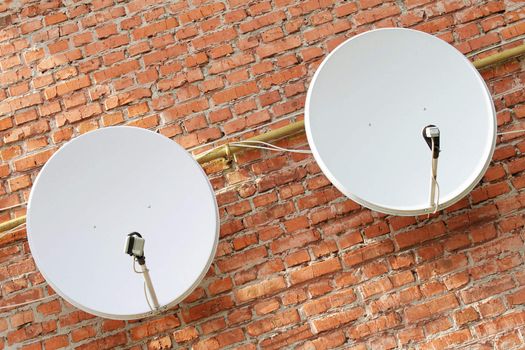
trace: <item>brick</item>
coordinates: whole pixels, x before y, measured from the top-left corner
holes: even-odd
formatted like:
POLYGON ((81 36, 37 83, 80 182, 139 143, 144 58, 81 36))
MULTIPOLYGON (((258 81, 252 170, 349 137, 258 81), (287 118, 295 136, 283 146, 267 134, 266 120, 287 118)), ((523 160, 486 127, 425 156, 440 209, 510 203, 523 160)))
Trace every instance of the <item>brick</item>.
POLYGON ((522 288, 517 291, 507 296, 507 300, 510 305, 516 305, 525 304, 525 288, 522 288))
POLYGON ((29 95, 18 97, 9 101, 5 101, 0 104, 0 115, 11 113, 24 108, 40 104, 42 101, 41 95, 39 93, 35 93, 29 95))
POLYGON ((156 97, 152 101, 152 105, 154 110, 162 110, 173 105, 174 105, 175 101, 174 97, 170 95, 164 95, 156 97))
POLYGON ((321 298, 307 302, 303 305, 302 310, 306 316, 310 316, 324 313, 329 310, 353 303, 356 299, 356 295, 354 294, 352 290, 344 290, 346 291, 337 292, 321 298))
POLYGON ((393 251, 394 247, 392 241, 388 240, 369 245, 365 247, 357 249, 348 253, 343 256, 343 260, 347 266, 353 266, 377 257, 384 255, 393 251))
POLYGON ((322 256, 326 256, 339 250, 338 249, 336 242, 333 240, 327 240, 322 242, 321 242, 314 246, 312 248, 313 255, 317 258, 321 257, 322 256))
POLYGON ((60 336, 55 336, 51 338, 44 341, 44 345, 45 349, 49 349, 51 350, 63 348, 67 347, 69 345, 69 341, 67 335, 58 335, 60 336))
MULTIPOLYGON (((388 272, 388 268, 387 264, 383 261, 379 261, 375 262, 373 261, 363 266, 363 272, 366 277, 367 278, 371 278, 375 277, 380 276, 388 272)), ((403 271, 405 272, 400 273, 401 274, 407 273, 407 271, 403 271)), ((399 273, 397 274, 393 276, 399 275, 399 273)))
POLYGON ((401 320, 395 313, 389 313, 389 314, 382 316, 370 321, 351 327, 349 333, 352 339, 361 339, 376 333, 382 332, 388 329, 395 327, 399 325, 401 320))
POLYGON ((105 70, 97 72, 94 75, 95 81, 98 83, 124 75, 130 72, 135 71, 139 69, 139 63, 135 60, 125 62, 114 66, 105 70))
POLYGON ((455 313, 454 318, 457 324, 462 325, 468 323, 472 321, 475 321, 479 319, 479 315, 478 314, 475 310, 474 308, 467 308, 467 309, 459 311, 455 313))
POLYGON ((272 242, 270 247, 274 254, 277 254, 290 249, 301 247, 312 242, 317 241, 321 238, 318 232, 314 230, 310 230, 305 232, 297 233, 280 238, 272 242))
POLYGON ((417 273, 420 279, 425 280, 437 276, 441 276, 445 274, 458 269, 463 268, 467 265, 468 261, 466 256, 462 254, 449 257, 445 258, 423 265, 417 268, 417 273))
POLYGON ((91 84, 90 80, 88 76, 84 76, 78 78, 72 79, 66 82, 58 84, 54 87, 46 89, 44 93, 45 97, 47 100, 70 93, 77 90, 90 86, 91 84))
POLYGON ((103 338, 97 339, 91 342, 78 346, 77 349, 82 350, 92 350, 99 349, 104 350, 111 349, 120 345, 125 344, 127 340, 125 332, 121 332, 113 335, 107 336, 103 338))
POLYGON ((493 243, 490 247, 482 246, 475 249, 471 252, 471 256, 475 262, 478 262, 488 258, 493 257, 503 252, 513 252, 517 251, 518 247, 522 242, 520 238, 515 236, 513 238, 512 236, 493 243))
POLYGON ((123 93, 110 97, 104 101, 104 107, 108 110, 115 108, 119 106, 125 105, 130 103, 141 99, 145 97, 151 97, 151 90, 148 88, 138 88, 133 90, 129 90, 123 93))
POLYGON ((262 33, 262 36, 263 42, 267 43, 284 37, 284 34, 281 28, 272 28, 262 33))
POLYGON ((61 310, 60 300, 54 300, 38 305, 37 308, 37 312, 45 316, 46 316, 59 313, 61 310))
POLYGON ((516 330, 515 332, 510 332, 501 337, 498 341, 498 344, 499 348, 510 348, 514 346, 518 346, 521 342, 521 341, 516 330))
POLYGON ((279 349, 290 345, 302 340, 307 339, 313 336, 313 335, 308 325, 304 325, 288 330, 284 331, 281 333, 266 339, 261 342, 262 349, 268 350, 275 349, 279 349))
POLYGON ((27 34, 38 30, 42 28, 42 21, 40 20, 34 20, 30 21, 27 21, 21 25, 20 29, 22 34, 27 34))
MULTIPOLYGON (((236 309, 232 311, 228 314, 228 322, 231 324, 236 324, 243 323, 243 322, 251 320, 252 316, 252 312, 250 307, 246 307, 244 308, 236 309)), ((226 328, 226 326, 225 322, 221 319, 220 320, 220 327, 216 326, 215 326, 213 330, 206 330, 207 333, 209 333, 217 328, 226 328)), ((212 322, 214 321, 210 321, 210 323, 212 322)))
POLYGON ((146 113, 149 111, 149 108, 146 102, 142 102, 144 103, 141 103, 128 107, 128 117, 132 118, 133 117, 146 113))
POLYGON ((79 34, 73 37, 73 44, 75 47, 82 46, 93 41, 93 37, 92 33, 88 32, 84 32, 86 33, 79 34))
POLYGON ((301 46, 301 39, 297 36, 292 36, 281 40, 275 41, 264 46, 261 46, 256 49, 257 54, 260 58, 264 58, 275 55, 277 53, 283 52, 301 46))
POLYGON ((255 58, 251 54, 247 53, 243 53, 236 56, 230 57, 219 61, 213 62, 209 69, 209 73, 213 74, 217 74, 254 62, 255 58))
POLYGON ((230 296, 223 296, 215 299, 210 300, 206 302, 182 311, 182 316, 185 322, 190 322, 211 316, 221 311, 229 309, 233 307, 233 301, 230 296))
POLYGON ((468 329, 464 329, 456 332, 451 333, 433 340, 427 343, 422 345, 422 349, 429 349, 446 348, 451 347, 454 345, 463 344, 471 339, 471 334, 468 329))
POLYGON ((319 279, 318 281, 314 281, 308 285, 307 289, 312 298, 319 297, 317 296, 325 295, 333 290, 333 287, 332 287, 327 279, 319 279))
POLYGON ((115 34, 117 34, 117 28, 116 24, 107 24, 96 29, 96 33, 98 38, 101 39, 103 39, 115 34))
POLYGON ((66 109, 69 109, 77 106, 86 103, 86 99, 84 95, 85 94, 79 93, 78 94, 74 94, 70 96, 63 99, 66 109))
POLYGON ((304 2, 299 5, 290 8, 290 13, 291 11, 292 16, 296 16, 303 15, 310 13, 316 10, 328 7, 330 7, 333 5, 334 1, 329 0, 321 1, 316 1, 310 0, 304 2))
POLYGON ((136 28, 138 29, 133 30, 132 35, 135 40, 136 40, 151 36, 156 34, 173 28, 179 25, 175 17, 170 17, 168 19, 151 24, 144 27, 136 28))
POLYGON ((277 313, 271 316, 252 323, 248 325, 247 329, 247 333, 252 336, 258 336, 262 334, 284 326, 298 322, 301 319, 297 311, 292 309, 279 313, 277 313))
POLYGON ((102 110, 99 104, 87 104, 87 105, 72 109, 62 113, 56 116, 56 124, 60 127, 68 123, 73 123, 101 114, 102 110))
POLYGON ((514 329, 517 325, 521 325, 525 320, 525 314, 522 312, 513 312, 494 319, 480 324, 475 327, 476 331, 480 336, 484 337, 490 335, 492 335, 507 329, 514 329))
POLYGON ((275 74, 265 77, 260 81, 263 88, 266 89, 270 88, 273 85, 280 85, 287 81, 291 81, 298 78, 303 77, 306 73, 306 68, 303 66, 296 66, 289 69, 281 71, 275 74))
POLYGON ((226 272, 234 270, 244 266, 248 263, 258 261, 263 258, 267 256, 266 248, 262 247, 258 247, 232 256, 227 259, 218 261, 217 263, 221 271, 226 272))
POLYGON ((355 21, 357 25, 361 25, 370 23, 375 22, 384 18, 396 15, 400 13, 398 6, 393 4, 387 4, 387 5, 360 12, 355 16, 355 21))
POLYGON ((182 343, 190 341, 198 337, 198 333, 196 329, 193 327, 185 327, 184 329, 178 330, 173 333, 174 338, 177 343, 182 343))
POLYGON ((71 139, 73 132, 72 128, 63 128, 65 129, 61 129, 53 133, 52 138, 53 142, 57 144, 63 141, 67 141, 67 140, 71 139))
POLYGON ((270 313, 278 309, 280 305, 279 301, 276 299, 269 299, 271 300, 264 301, 259 303, 254 306, 254 309, 257 315, 265 315, 270 313))
POLYGON ((42 58, 45 56, 44 50, 42 49, 35 49, 37 50, 30 51, 26 51, 23 55, 25 62, 29 64, 42 58))
POLYGON ((326 315, 323 315, 323 317, 312 321, 312 325, 314 333, 320 333, 329 330, 336 329, 357 319, 364 314, 364 310, 360 307, 357 307, 346 311, 342 311, 326 315))
POLYGON ((151 349, 158 350, 171 348, 172 344, 171 338, 168 336, 166 336, 161 338, 152 340, 148 344, 148 349, 151 349))
POLYGON ((401 248, 406 248, 418 243, 426 241, 442 235, 446 232, 446 228, 443 222, 438 222, 416 229, 399 234, 395 236, 395 241, 397 245, 401 248))
POLYGON ((324 38, 347 30, 351 27, 351 23, 346 20, 339 20, 334 23, 327 23, 312 30, 305 32, 304 37, 308 43, 313 43, 319 40, 324 38))
POLYGON ((466 304, 481 300, 500 293, 507 290, 512 289, 515 285, 514 281, 509 277, 502 277, 504 278, 495 279, 491 281, 486 282, 479 286, 473 287, 467 290, 463 290, 461 293, 461 297, 466 304))
POLYGON ((23 325, 26 324, 30 323, 34 321, 34 319, 32 311, 23 311, 25 312, 20 312, 15 314, 11 316, 9 321, 12 326, 13 327, 18 328, 23 325))
POLYGON ((245 339, 243 333, 240 328, 234 330, 225 332, 220 334, 215 337, 196 343, 194 347, 195 350, 201 350, 212 349, 216 347, 224 347, 232 344, 237 343, 245 339))
POLYGON ((22 154, 21 148, 18 146, 10 146, 12 147, 7 147, 0 151, 0 157, 3 161, 7 161, 18 156, 22 154))
POLYGON ((285 259, 285 261, 286 265, 290 267, 298 265, 311 260, 309 255, 307 251, 305 250, 301 250, 287 255, 285 259))
POLYGON ((250 21, 244 22, 240 25, 240 31, 243 33, 254 31, 263 27, 271 25, 280 22, 285 19, 286 15, 283 11, 276 11, 278 12, 271 13, 266 15, 260 16, 250 21))
POLYGON ((192 114, 198 112, 205 110, 209 106, 206 99, 199 99, 188 102, 179 104, 175 107, 169 109, 163 112, 163 116, 169 121, 175 120, 192 114))
POLYGON ((42 325, 39 323, 33 324, 15 331, 13 331, 7 334, 7 343, 10 345, 34 338, 42 333, 42 325))
POLYGON ((388 278, 382 278, 376 281, 370 282, 367 283, 362 286, 362 294, 364 298, 368 298, 374 295, 387 292, 394 288, 394 284, 391 280, 391 279, 387 277, 388 278))
POLYGON ((308 280, 322 276, 326 274, 332 273, 336 271, 341 270, 341 265, 338 259, 332 258, 324 261, 315 263, 311 265, 301 268, 290 273, 290 280, 292 284, 296 284, 304 282, 308 280))
POLYGON ((445 279, 444 282, 448 290, 459 288, 465 285, 469 282, 469 276, 467 272, 459 272, 445 279))
POLYGON ((24 171, 38 167, 43 165, 51 156, 54 152, 54 149, 42 151, 33 155, 28 156, 19 160, 15 161, 14 166, 17 171, 24 171))
POLYGON ((214 94, 213 97, 214 102, 218 104, 229 102, 242 97, 258 92, 259 90, 255 82, 250 82, 243 85, 241 85, 228 89, 223 90, 214 94))
POLYGON ((442 283, 438 281, 431 281, 421 285, 420 289, 423 296, 428 297, 434 296, 440 294, 441 294, 446 291, 446 286, 442 283))
POLYGON ((215 14, 224 10, 225 6, 223 3, 213 3, 215 4, 206 5, 184 13, 180 15, 180 21, 184 24, 191 22, 200 20, 207 17, 212 16, 215 14))
POLYGON ((292 203, 287 203, 285 204, 278 204, 268 208, 266 211, 260 211, 250 215, 244 218, 244 222, 246 227, 254 228, 272 221, 283 217, 293 212, 293 207, 292 203))
POLYGON ((94 318, 96 316, 94 316, 83 311, 74 311, 72 312, 62 316, 60 316, 59 321, 61 327, 65 327, 76 324, 80 322, 94 318))
POLYGON ((22 127, 14 129, 11 131, 4 134, 3 141, 6 143, 10 143, 26 139, 34 136, 43 134, 49 130, 49 123, 45 120, 41 119, 33 123, 27 124, 22 127))
POLYGON ((244 302, 252 300, 260 297, 274 294, 279 291, 285 288, 286 284, 283 277, 276 277, 250 286, 244 287, 240 289, 235 292, 235 297, 238 302, 244 302))
POLYGON ((357 5, 354 3, 345 3, 347 4, 343 4, 335 8, 335 13, 337 17, 340 17, 347 16, 357 11, 357 5))
POLYGON ((456 298, 453 294, 444 294, 446 295, 425 302, 421 304, 409 307, 405 311, 405 316, 408 322, 414 322, 418 321, 422 319, 428 318, 433 316, 444 311, 452 309, 458 306, 459 304, 456 298))
POLYGON ((10 179, 8 183, 9 188, 11 192, 14 192, 19 190, 22 189, 30 187, 33 184, 29 175, 23 175, 18 177, 10 179))
POLYGON ((450 329, 453 325, 449 318, 445 317, 441 317, 434 320, 430 321, 425 324, 425 330, 429 333, 433 334, 441 332, 450 329))
POLYGON ((48 26, 66 21, 67 20, 67 16, 63 13, 55 13, 53 14, 47 15, 44 19, 45 25, 48 26))
POLYGON ((132 340, 137 340, 169 330, 178 327, 180 323, 179 319, 173 315, 169 315, 158 319, 147 321, 143 324, 130 329, 130 335, 132 340))
POLYGON ((104 320, 101 327, 102 331, 106 332, 111 331, 113 331, 124 327, 125 325, 124 321, 114 320, 104 320))
POLYGON ((195 49, 199 50, 216 44, 234 39, 237 35, 236 31, 232 27, 227 29, 221 30, 214 33, 203 36, 193 40, 192 43, 195 49))

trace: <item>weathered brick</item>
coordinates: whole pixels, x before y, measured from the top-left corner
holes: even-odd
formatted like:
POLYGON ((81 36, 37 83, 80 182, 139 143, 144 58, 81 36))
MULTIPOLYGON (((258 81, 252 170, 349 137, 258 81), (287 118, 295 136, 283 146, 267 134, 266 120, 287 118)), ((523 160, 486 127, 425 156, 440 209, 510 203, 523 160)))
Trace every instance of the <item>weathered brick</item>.
POLYGON ((301 319, 297 311, 292 309, 279 313, 274 314, 271 316, 252 323, 247 327, 247 333, 252 336, 258 336, 262 334, 284 326, 298 322, 301 319))
POLYGON ((23 171, 31 169, 37 167, 42 166, 51 156, 55 150, 51 149, 49 150, 45 150, 40 152, 33 155, 28 156, 19 160, 15 161, 14 166, 17 171, 23 171))
POLYGON ((290 280, 292 284, 296 284, 331 273, 341 270, 341 265, 338 259, 332 258, 327 260, 320 262, 315 263, 311 265, 301 268, 290 273, 290 280))
POLYGON ((143 324, 135 327, 130 330, 130 335, 133 340, 137 340, 171 329, 178 327, 180 324, 180 322, 176 316, 170 315, 162 318, 153 320, 151 321, 147 321, 143 324))
POLYGON ((244 302, 255 299, 265 296, 273 294, 285 288, 286 284, 283 277, 274 277, 276 278, 269 279, 263 282, 258 283, 254 285, 247 286, 237 290, 235 293, 235 296, 238 302, 244 302))
POLYGON ((391 252, 395 249, 391 240, 385 240, 378 243, 368 245, 368 246, 351 251, 343 256, 343 260, 347 265, 351 266, 359 264, 363 262, 391 252))
POLYGON ((190 308, 186 310, 183 310, 182 315, 183 319, 187 322, 193 321, 208 317, 218 312, 232 308, 234 304, 232 298, 229 296, 222 296, 190 308))
POLYGON ((352 309, 329 314, 313 321, 313 329, 315 333, 320 333, 329 330, 335 329, 347 324, 361 317, 364 313, 364 309, 360 307, 357 307, 352 309))
POLYGON ((414 306, 408 307, 405 311, 405 315, 408 321, 411 322, 419 321, 419 320, 431 317, 441 312, 452 309, 458 306, 459 304, 456 298, 453 294, 447 294, 440 297, 422 303, 414 306))

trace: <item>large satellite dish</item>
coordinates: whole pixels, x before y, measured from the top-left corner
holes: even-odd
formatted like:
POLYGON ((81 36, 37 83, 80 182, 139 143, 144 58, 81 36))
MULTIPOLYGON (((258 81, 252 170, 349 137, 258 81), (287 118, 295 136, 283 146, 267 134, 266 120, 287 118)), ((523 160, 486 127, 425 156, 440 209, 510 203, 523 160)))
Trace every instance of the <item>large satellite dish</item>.
POLYGON ((150 131, 132 127, 113 127, 99 130, 80 136, 64 146, 46 163, 36 180, 29 199, 27 226, 31 251, 42 274, 59 295, 80 309, 99 316, 115 319, 133 319, 145 317, 177 304, 195 288, 204 276, 213 260, 218 240, 219 218, 214 192, 203 170, 190 154, 170 139, 150 131), (158 302, 158 308, 152 307, 152 295, 146 291, 145 277, 134 271, 133 259, 123 251, 132 232, 140 233, 142 239, 135 235, 135 248, 140 250, 142 241, 150 277, 158 302))
POLYGON ((397 215, 415 215, 429 213, 449 206, 464 197, 481 179, 489 164, 495 147, 496 121, 494 106, 489 92, 481 76, 465 56, 445 42, 426 33, 407 29, 391 28, 371 31, 353 37, 336 48, 322 63, 313 78, 307 94, 305 121, 308 140, 316 160, 325 174, 340 191, 360 204, 377 211, 397 215))

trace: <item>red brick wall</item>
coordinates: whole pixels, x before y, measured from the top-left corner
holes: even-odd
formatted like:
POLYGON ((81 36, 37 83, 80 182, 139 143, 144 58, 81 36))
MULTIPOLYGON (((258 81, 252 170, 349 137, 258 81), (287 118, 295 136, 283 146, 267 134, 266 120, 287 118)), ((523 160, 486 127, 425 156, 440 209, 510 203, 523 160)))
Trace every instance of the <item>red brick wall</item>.
MULTIPOLYGON (((321 349, 336 348, 373 349, 403 347, 422 349, 462 348, 507 349, 523 343, 525 327, 524 196, 518 191, 525 186, 525 143, 520 133, 499 138, 493 161, 481 184, 464 200, 434 217, 393 217, 366 210, 341 195, 322 174, 311 156, 253 151, 239 155, 237 164, 221 172, 218 165, 207 168, 219 195, 222 229, 217 257, 205 280, 187 300, 164 315, 136 322, 108 321, 77 310, 60 298, 0 312, 0 349, 105 349, 117 346, 135 349, 192 348, 197 349, 321 349)), ((321 59, 340 42, 357 33, 378 27, 403 26, 428 31, 450 42, 464 53, 474 53, 525 34, 525 3, 519 0, 441 0, 361 0, 341 2, 331 0, 219 1, 183 0, 179 1, 53 0, 47 2, 21 1, 0 4, 0 179, 0 208, 24 202, 39 168, 67 140, 93 129, 122 123, 156 130, 188 148, 209 142, 252 136, 254 127, 263 132, 302 118, 306 88, 321 59)), ((53 293, 35 268, 23 230, 2 240, 0 251, 0 306, 34 299, 53 293)), ((522 57, 483 72, 497 105, 499 130, 525 127, 525 63, 522 57)), ((294 148, 307 144, 303 135, 280 143, 294 148)), ((0 214, 0 221, 25 213, 19 208, 0 214)))

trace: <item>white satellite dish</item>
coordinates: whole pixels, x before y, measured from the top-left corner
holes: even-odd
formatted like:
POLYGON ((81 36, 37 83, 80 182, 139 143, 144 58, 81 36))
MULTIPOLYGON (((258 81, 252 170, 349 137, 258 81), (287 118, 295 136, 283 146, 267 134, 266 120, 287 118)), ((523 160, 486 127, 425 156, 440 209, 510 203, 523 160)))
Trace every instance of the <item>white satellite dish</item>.
POLYGON ((496 116, 491 96, 482 78, 470 62, 457 50, 445 42, 426 33, 407 29, 392 28, 370 31, 353 37, 336 48, 322 63, 314 76, 308 91, 305 118, 307 137, 315 158, 324 173, 339 190, 358 203, 376 211, 399 215, 416 215, 428 213, 448 207, 462 198, 479 182, 488 166, 494 152, 496 133, 496 116), (440 147, 439 158, 432 158, 432 138, 435 142, 435 155, 440 147), (438 187, 431 179, 432 168, 437 174, 438 187), (423 132, 434 137, 423 138, 423 132))
POLYGON ((207 271, 214 257, 218 240, 219 218, 214 192, 204 171, 188 152, 168 138, 147 130, 131 127, 112 127, 98 130, 81 136, 71 141, 54 154, 42 169, 35 182, 29 199, 27 225, 31 251, 42 274, 59 295, 82 310, 103 317, 115 319, 137 319, 153 314, 177 304, 197 286, 207 271), (144 251, 159 308, 155 308, 152 293, 145 297, 145 278, 134 271, 133 258, 123 252, 129 234, 138 231, 145 241, 144 251))

